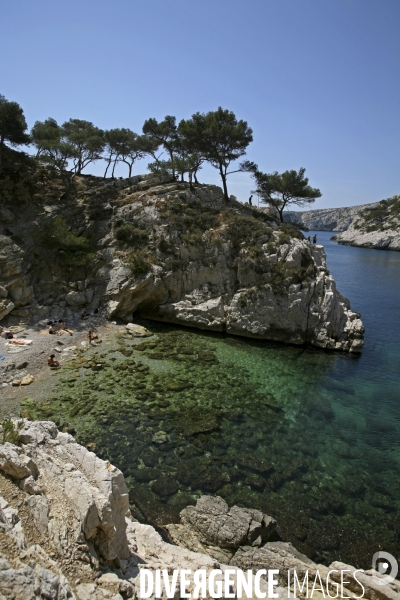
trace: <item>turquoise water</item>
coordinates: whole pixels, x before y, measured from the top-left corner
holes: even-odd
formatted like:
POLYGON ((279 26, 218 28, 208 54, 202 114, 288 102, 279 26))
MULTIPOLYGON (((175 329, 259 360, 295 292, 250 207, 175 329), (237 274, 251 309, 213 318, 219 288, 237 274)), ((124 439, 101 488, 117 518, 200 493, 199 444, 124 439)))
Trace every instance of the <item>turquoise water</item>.
POLYGON ((373 554, 381 548, 399 557, 400 440, 400 308, 400 254, 339 246, 329 241, 330 233, 317 232, 319 242, 325 245, 329 267, 341 292, 351 299, 352 309, 360 311, 366 328, 365 349, 361 357, 231 337, 147 322, 156 335, 139 344, 125 337, 106 340, 96 356, 90 358, 88 353, 71 366, 72 373, 55 389, 54 396, 43 410, 46 418, 54 418, 60 426, 72 427, 80 440, 122 469, 127 479, 133 512, 139 519, 160 525, 179 520, 179 511, 204 493, 222 495, 229 503, 258 508, 277 517, 280 535, 315 560, 328 564, 336 559, 369 569, 373 554))

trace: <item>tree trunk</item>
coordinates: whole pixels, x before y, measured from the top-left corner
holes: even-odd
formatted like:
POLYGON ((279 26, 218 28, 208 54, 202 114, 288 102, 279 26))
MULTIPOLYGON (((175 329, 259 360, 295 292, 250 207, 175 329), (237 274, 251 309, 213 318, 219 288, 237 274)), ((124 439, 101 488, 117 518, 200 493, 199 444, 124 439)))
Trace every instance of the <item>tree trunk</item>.
POLYGON ((3 163, 3 155, 4 139, 5 138, 1 137, 0 142, 0 174, 2 173, 3 163))
POLYGON ((131 176, 133 166, 133 162, 129 164, 129 179, 131 176))
POLYGON ((225 201, 229 201, 228 192, 226 181, 226 173, 224 173, 224 172, 221 165, 220 166, 220 174, 222 181, 223 185, 224 197, 225 201))
POLYGON ((199 183, 197 179, 196 173, 198 172, 196 170, 193 175, 194 175, 194 180, 197 185, 199 183))
POLYGON ((111 159, 109 159, 108 162, 107 167, 105 171, 103 179, 104 178, 105 180, 107 173, 107 172, 109 168, 111 163, 111 159))
POLYGON ((280 210, 278 207, 279 217, 280 215, 280 220, 283 224, 284 221, 283 216, 283 209, 284 211, 283 206, 280 210))
POLYGON ((112 172, 112 178, 114 178, 114 174, 116 165, 117 163, 117 158, 116 160, 115 158, 113 167, 112 172))

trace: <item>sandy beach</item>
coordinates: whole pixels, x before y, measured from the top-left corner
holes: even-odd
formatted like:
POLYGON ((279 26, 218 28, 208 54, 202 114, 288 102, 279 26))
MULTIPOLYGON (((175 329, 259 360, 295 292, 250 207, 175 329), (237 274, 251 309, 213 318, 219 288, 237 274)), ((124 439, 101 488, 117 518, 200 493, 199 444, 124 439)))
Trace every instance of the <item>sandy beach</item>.
POLYGON ((47 366, 47 359, 50 354, 54 354, 62 366, 70 353, 67 349, 75 346, 80 348, 88 343, 88 332, 92 331, 98 335, 100 340, 107 334, 121 326, 100 316, 91 317, 84 321, 78 315, 67 323, 67 327, 73 332, 73 336, 65 332, 61 335, 51 335, 47 333, 49 320, 45 319, 14 334, 14 339, 23 340, 32 340, 32 344, 28 346, 7 345, 8 340, 0 336, 0 356, 6 357, 0 361, 0 419, 10 416, 19 416, 20 399, 35 392, 42 388, 45 381, 49 380, 54 371, 47 366), (27 376, 33 376, 34 380, 30 385, 13 386, 11 381, 17 381, 27 376))

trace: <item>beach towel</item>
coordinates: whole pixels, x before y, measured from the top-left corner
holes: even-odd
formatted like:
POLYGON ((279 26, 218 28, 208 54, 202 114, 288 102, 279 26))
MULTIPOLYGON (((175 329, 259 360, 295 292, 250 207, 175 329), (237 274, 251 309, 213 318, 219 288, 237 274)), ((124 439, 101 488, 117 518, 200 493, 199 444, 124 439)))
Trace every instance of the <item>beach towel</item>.
POLYGON ((42 335, 49 335, 49 334, 48 330, 40 330, 38 333, 42 335))

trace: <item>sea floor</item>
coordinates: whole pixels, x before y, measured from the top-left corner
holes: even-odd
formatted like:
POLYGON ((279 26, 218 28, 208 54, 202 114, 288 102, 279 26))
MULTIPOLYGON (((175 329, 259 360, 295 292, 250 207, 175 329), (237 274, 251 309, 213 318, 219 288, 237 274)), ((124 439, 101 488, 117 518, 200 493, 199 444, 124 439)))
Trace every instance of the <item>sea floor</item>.
POLYGON ((397 431, 390 419, 370 410, 374 402, 373 391, 363 388, 362 379, 356 380, 357 358, 314 349, 248 340, 149 322, 145 325, 155 334, 147 339, 133 339, 122 327, 109 333, 100 347, 79 349, 77 355, 58 372, 30 390, 22 401, 22 414, 27 417, 54 420, 61 429, 72 432, 79 442, 122 469, 127 482, 133 514, 139 519, 159 526, 179 520, 179 511, 203 494, 219 494, 230 504, 257 508, 278 518, 280 537, 315 560, 327 564, 337 559, 364 568, 370 568, 373 553, 380 549, 399 555, 400 456, 397 431))

